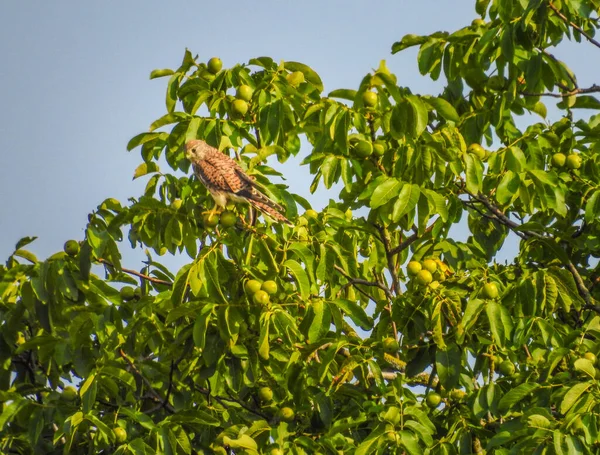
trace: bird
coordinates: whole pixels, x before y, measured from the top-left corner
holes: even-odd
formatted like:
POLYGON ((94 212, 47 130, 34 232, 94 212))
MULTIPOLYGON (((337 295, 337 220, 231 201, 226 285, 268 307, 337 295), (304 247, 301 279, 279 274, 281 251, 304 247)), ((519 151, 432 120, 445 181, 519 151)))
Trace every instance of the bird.
POLYGON ((227 205, 228 201, 239 202, 246 202, 264 214, 277 221, 294 226, 282 213, 285 209, 260 191, 252 178, 247 175, 237 162, 202 140, 188 140, 185 145, 185 154, 187 159, 191 161, 194 172, 199 181, 206 187, 215 201, 216 205, 223 208, 227 205))

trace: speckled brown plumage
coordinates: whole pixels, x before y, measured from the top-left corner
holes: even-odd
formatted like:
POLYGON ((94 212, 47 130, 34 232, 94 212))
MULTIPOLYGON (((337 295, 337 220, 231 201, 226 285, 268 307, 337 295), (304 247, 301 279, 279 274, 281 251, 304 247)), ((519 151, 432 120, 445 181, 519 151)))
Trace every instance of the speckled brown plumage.
POLYGON ((258 190, 254 182, 235 161, 202 140, 191 140, 185 144, 186 156, 192 163, 195 174, 204 186, 208 189, 218 206, 225 207, 229 199, 235 202, 246 202, 275 220, 291 225, 293 224, 282 214, 283 208, 258 190))

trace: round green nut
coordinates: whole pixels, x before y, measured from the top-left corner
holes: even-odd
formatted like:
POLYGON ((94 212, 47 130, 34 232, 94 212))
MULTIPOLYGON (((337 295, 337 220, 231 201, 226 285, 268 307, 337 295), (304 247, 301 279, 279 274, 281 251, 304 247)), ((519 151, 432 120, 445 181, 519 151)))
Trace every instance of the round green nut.
POLYGON ((270 301, 270 297, 268 293, 262 290, 258 290, 258 291, 254 293, 253 298, 254 303, 258 305, 264 305, 266 304, 270 301))
POLYGON ((129 286, 123 286, 119 291, 121 299, 124 301, 128 301, 134 299, 135 295, 135 291, 133 287, 129 286))
POLYGON ((501 374, 505 376, 512 376, 515 372, 515 366, 510 360, 506 360, 501 363, 500 364, 498 369, 501 374))
POLYGON ((236 92, 236 97, 247 102, 251 100, 253 93, 253 89, 249 86, 245 84, 239 86, 236 92))
POLYGON ((387 145, 385 141, 377 140, 373 143, 373 154, 378 157, 380 157, 384 155, 387 150, 387 145))
POLYGON ((425 259, 422 264, 422 268, 429 271, 432 274, 436 272, 437 268, 437 264, 435 260, 431 259, 425 259))
POLYGON ((261 289, 270 295, 274 295, 278 292, 278 288, 276 282, 272 280, 268 280, 262 283, 261 289))
POLYGON ((279 414, 282 420, 289 422, 293 421, 295 416, 295 413, 293 409, 289 407, 284 407, 280 409, 279 414))
POLYGON ((384 352, 390 354, 395 353, 397 352, 399 348, 399 344, 397 340, 393 337, 389 337, 384 339, 383 344, 383 348, 384 352))
POLYGON ((432 282, 433 281, 433 277, 431 273, 427 270, 422 270, 415 276, 416 282, 420 285, 425 286, 432 282))
POLYGON ((481 160, 485 159, 486 155, 486 152, 484 148, 478 143, 472 143, 474 144, 470 144, 467 150, 467 152, 476 156, 481 160))
POLYGON ((576 154, 569 154, 566 159, 566 167, 573 170, 578 169, 582 166, 582 159, 580 155, 576 154))
POLYGON ((495 299, 498 297, 499 293, 498 289, 495 283, 486 283, 483 287, 481 292, 483 297, 486 299, 495 299))
POLYGON ((363 104, 367 107, 374 107, 376 106, 378 101, 378 97, 377 93, 370 91, 365 91, 362 96, 363 104))
POLYGON ((234 212, 226 210, 221 213, 220 218, 220 225, 225 228, 227 228, 231 227, 235 225, 237 221, 237 216, 234 212))
POLYGON ((426 401, 427 406, 433 409, 438 407, 442 400, 442 397, 437 393, 433 392, 428 394, 425 401, 426 401))
POLYGON ((113 434, 114 432, 115 439, 118 444, 122 444, 126 442, 127 440, 127 434, 126 430, 120 427, 117 427, 113 429, 113 434))
POLYGON ((567 158, 565 154, 561 153, 554 153, 551 159, 551 163, 553 167, 561 168, 565 166, 567 158))
POLYGON ((203 223, 206 227, 211 228, 213 228, 217 226, 219 222, 219 217, 215 214, 205 214, 203 217, 203 223))
POLYGON ((210 73, 214 75, 221 71, 223 64, 220 58, 216 57, 212 57, 208 62, 207 64, 207 68, 210 73))
POLYGON ((352 148, 353 152, 357 157, 362 158, 366 158, 370 156, 373 152, 373 146, 371 142, 363 140, 359 140, 354 144, 352 148))
POLYGON ((415 276, 422 270, 422 266, 420 262, 416 261, 410 261, 407 266, 407 272, 409 276, 415 276))
POLYGON ((75 240, 68 240, 64 245, 63 249, 66 254, 72 257, 77 255, 79 252, 80 246, 79 248, 79 243, 75 240))
POLYGON ((245 100, 239 99, 237 99, 232 102, 232 112, 235 116, 242 117, 248 112, 248 104, 245 100))
POLYGON ((249 295, 254 295, 257 291, 261 290, 261 284, 259 281, 253 279, 247 280, 244 285, 244 287, 246 291, 249 295))
POLYGON ((273 397, 273 392, 271 388, 266 386, 265 387, 261 387, 258 392, 259 400, 260 398, 261 402, 266 403, 272 401, 273 397))

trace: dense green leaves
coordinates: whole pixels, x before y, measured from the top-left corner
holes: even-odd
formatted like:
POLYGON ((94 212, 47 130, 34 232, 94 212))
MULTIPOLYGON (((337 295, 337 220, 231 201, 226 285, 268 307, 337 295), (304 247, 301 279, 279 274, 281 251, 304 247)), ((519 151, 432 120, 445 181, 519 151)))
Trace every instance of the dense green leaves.
POLYGON ((591 9, 576 2, 518 2, 477 0, 474 7, 481 18, 453 33, 437 32, 427 36, 407 35, 392 46, 392 54, 416 45, 418 71, 446 84, 441 94, 418 95, 401 85, 384 61, 353 88, 332 90, 326 97, 319 74, 306 64, 260 57, 230 68, 204 63, 187 50, 179 68, 152 71, 151 78, 165 77, 165 114, 128 142, 127 151, 139 149, 141 158, 133 177, 147 179, 143 193, 123 203, 107 198, 90 214, 83 239, 42 261, 26 249, 35 238, 21 238, 0 272, 0 447, 8 453, 284 453, 441 454, 474 453, 592 453, 599 437, 597 355, 600 344, 599 292, 600 184, 597 99, 576 85, 573 72, 553 55, 553 47, 566 37, 581 40, 581 29, 591 36, 597 27, 591 9), (283 226, 238 203, 229 208, 230 224, 208 217, 215 204, 208 191, 191 173, 182 148, 189 139, 202 139, 235 159, 264 193, 281 205, 294 226, 283 226), (276 165, 297 155, 313 176, 313 182, 280 181, 276 165), (319 183, 341 192, 315 211, 302 195, 318 190, 319 183), (139 268, 123 262, 124 236, 132 247, 143 249, 147 258, 139 268), (161 262, 164 255, 177 256, 178 267, 171 270, 161 262), (233 108, 244 85, 246 113, 233 108), (541 114, 547 123, 535 123, 525 112, 541 114), (561 97, 557 114, 545 101, 561 97))

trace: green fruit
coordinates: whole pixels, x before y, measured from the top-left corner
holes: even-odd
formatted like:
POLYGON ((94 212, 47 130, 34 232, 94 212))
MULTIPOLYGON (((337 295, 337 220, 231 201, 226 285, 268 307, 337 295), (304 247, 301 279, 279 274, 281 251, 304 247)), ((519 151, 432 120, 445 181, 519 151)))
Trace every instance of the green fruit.
POLYGON ((596 365, 597 361, 597 358, 595 354, 591 352, 586 352, 583 357, 584 358, 590 361, 594 365, 596 365))
POLYGON ((304 214, 304 216, 308 219, 317 219, 318 217, 318 212, 312 209, 308 209, 304 214))
POLYGON ((422 262, 422 268, 429 271, 432 274, 436 272, 437 268, 437 264, 435 260, 431 259, 427 259, 422 262))
POLYGON ((351 209, 347 209, 345 213, 345 218, 347 221, 351 221, 353 217, 353 213, 351 209))
POLYGON ((217 226, 219 222, 219 217, 215 214, 205 214, 203 217, 203 222, 205 227, 213 228, 217 226))
POLYGON ((64 251, 67 255, 72 256, 76 256, 78 253, 80 248, 78 242, 74 240, 68 240, 64 245, 64 251))
POLYGON ((383 156, 387 150, 387 145, 384 141, 380 141, 378 140, 373 143, 373 154, 379 157, 383 156))
POLYGON ((483 286, 482 291, 482 296, 486 299, 495 299, 497 298, 499 294, 498 289, 495 283, 487 283, 483 286))
POLYGON ((303 73, 299 71, 294 71, 286 76, 286 78, 289 84, 294 87, 297 87, 305 81, 305 77, 303 73))
POLYGON ((485 159, 486 155, 486 152, 484 148, 478 143, 472 143, 474 144, 470 144, 467 150, 467 153, 473 154, 475 155, 481 160, 485 159))
POLYGON ((139 300, 142 296, 142 291, 140 287, 136 287, 134 290, 134 298, 139 300))
POLYGON ((505 86, 507 81, 504 77, 499 75, 495 75, 495 76, 490 77, 487 82, 487 84, 488 88, 494 91, 498 91, 503 90, 505 86))
POLYGON ((232 106, 232 110, 233 114, 237 116, 242 117, 246 114, 248 110, 248 106, 247 102, 241 99, 237 99, 233 101, 232 106))
POLYGON ((135 291, 133 287, 129 286, 125 286, 121 288, 120 292, 120 296, 123 301, 128 301, 133 299, 134 297, 135 291))
POLYGON ((569 154, 566 159, 566 166, 570 169, 578 169, 581 167, 582 163, 582 159, 580 155, 576 154, 569 154))
POLYGON ((271 455, 283 455, 284 453, 280 448, 276 447, 273 447, 269 450, 268 454, 271 455))
POLYGON ((261 401, 265 403, 268 402, 272 401, 273 397, 273 393, 272 388, 264 386, 266 387, 261 387, 258 392, 258 396, 261 401))
POLYGON ((438 393, 429 393, 426 398, 426 402, 427 406, 433 409, 433 408, 437 408, 441 402, 442 398, 438 393))
POLYGON ((281 419, 287 422, 289 422, 293 420, 295 416, 295 413, 293 409, 289 407, 284 407, 280 409, 280 415, 281 419))
POLYGON ((126 442, 127 438, 127 434, 126 430, 120 427, 117 427, 113 429, 113 434, 114 432, 115 439, 118 444, 122 444, 126 442))
POLYGON ((71 385, 64 388, 62 393, 62 397, 67 400, 69 401, 73 401, 77 398, 78 394, 78 393, 77 389, 73 386, 72 387, 71 385))
POLYGON ((244 285, 245 291, 250 295, 254 295, 257 291, 261 290, 261 284, 259 281, 251 279, 251 280, 246 281, 244 285))
POLYGON ((220 223, 224 228, 228 228, 233 226, 236 224, 237 220, 237 216, 234 212, 226 210, 221 213, 220 218, 220 223))
POLYGON ((415 278, 418 284, 423 285, 423 286, 427 285, 433 281, 433 277, 431 273, 427 270, 421 270, 416 276, 415 278))
POLYGON ((420 262, 416 261, 410 261, 407 266, 407 272, 409 276, 415 276, 422 270, 422 266, 420 262))
POLYGON ((218 73, 222 68, 223 65, 221 59, 217 57, 214 57, 209 60, 207 64, 207 68, 210 73, 214 75, 218 73))
POLYGON ((561 153, 556 153, 551 157, 551 162, 552 166, 556 167, 561 168, 565 165, 567 158, 565 154, 561 153))
POLYGON ((172 201, 171 206, 174 210, 178 210, 182 207, 182 203, 183 203, 181 199, 176 199, 172 201))
POLYGON ((501 363, 500 364, 498 369, 501 374, 505 376, 512 376, 515 372, 515 367, 513 363, 509 360, 506 360, 501 363))
POLYGON ((398 341, 394 338, 390 337, 386 338, 385 338, 383 342, 383 346, 384 352, 390 354, 395 353, 399 350, 399 345, 398 341))
POLYGON ((482 26, 485 25, 485 21, 484 20, 480 18, 477 18, 473 20, 471 24, 473 27, 477 27, 477 28, 482 26))
POLYGON ((262 283, 261 289, 270 295, 273 295, 277 293, 278 289, 276 282, 272 280, 268 280, 262 283))
POLYGON ((377 93, 370 91, 365 91, 362 96, 363 104, 367 107, 372 107, 376 106, 378 101, 378 97, 377 93))
POLYGON ((370 156, 373 152, 373 146, 371 142, 363 140, 360 140, 355 143, 353 147, 353 151, 355 155, 361 158, 366 158, 370 156))
POLYGON ((463 391, 459 389, 454 389, 450 391, 449 396, 451 400, 455 401, 459 401, 463 399, 466 395, 466 392, 463 391))
POLYGON ((270 300, 269 294, 266 292, 262 290, 258 290, 258 291, 254 293, 253 298, 254 303, 258 305, 266 305, 270 300))
POLYGON ((253 93, 253 89, 249 86, 244 84, 239 86, 236 92, 236 97, 239 99, 246 101, 250 101, 252 97, 253 93))

